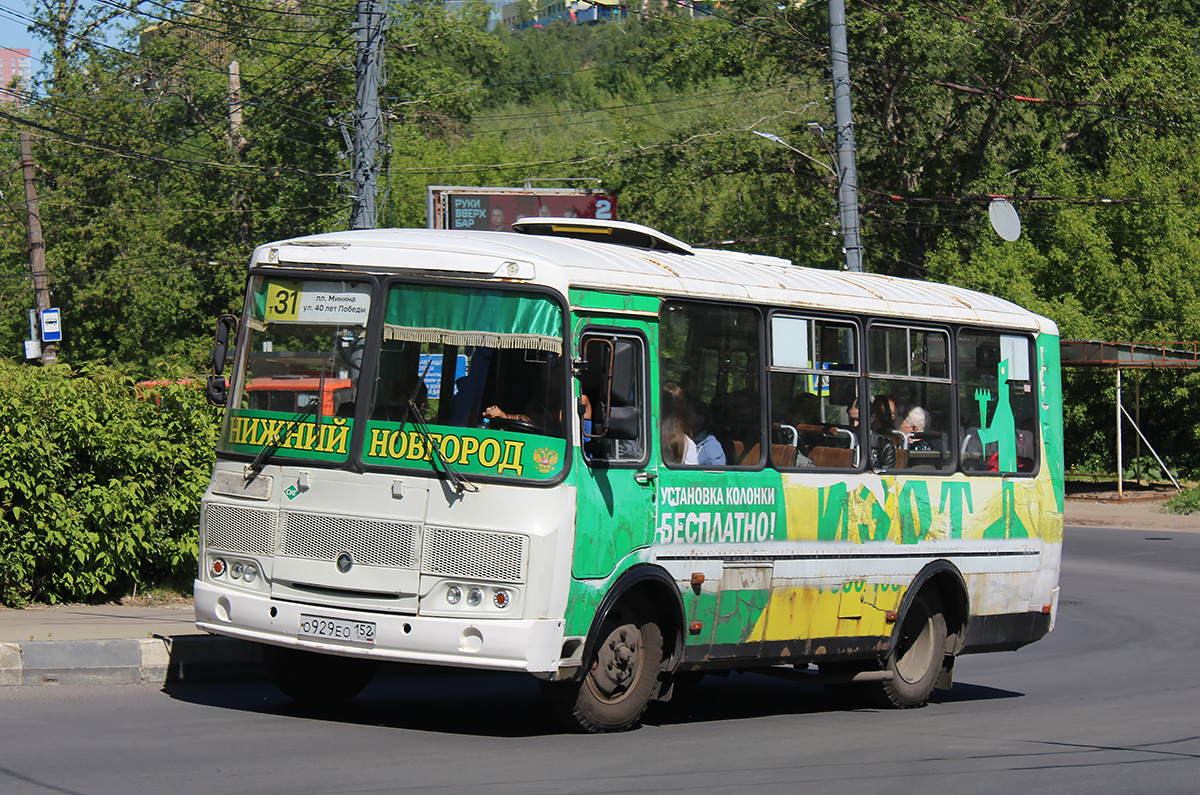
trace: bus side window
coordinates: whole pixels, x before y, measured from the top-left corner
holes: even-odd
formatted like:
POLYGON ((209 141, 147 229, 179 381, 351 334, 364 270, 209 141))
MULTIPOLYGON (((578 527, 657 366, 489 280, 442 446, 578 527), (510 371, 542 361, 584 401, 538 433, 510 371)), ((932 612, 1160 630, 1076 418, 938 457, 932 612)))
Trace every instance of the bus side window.
POLYGON ((850 322, 780 314, 772 315, 770 325, 770 403, 772 438, 772 464, 779 469, 803 468, 854 469, 863 457, 859 444, 858 429, 851 421, 851 409, 858 406, 859 362, 856 326, 850 322))
POLYGON ((949 333, 944 330, 902 325, 888 321, 873 323, 868 330, 868 363, 870 406, 889 406, 884 425, 885 414, 872 411, 870 432, 875 458, 879 458, 878 445, 891 443, 895 450, 894 468, 899 469, 947 470, 954 464, 946 433, 951 412, 953 386, 949 374, 949 333))
POLYGON ((683 301, 665 303, 660 313, 659 390, 662 415, 659 419, 662 461, 670 466, 696 466, 707 470, 734 467, 760 467, 771 448, 762 407, 762 377, 764 369, 760 340, 761 315, 758 310, 742 306, 683 301))
POLYGON ((580 346, 586 366, 580 378, 580 395, 584 414, 580 419, 581 441, 586 458, 591 462, 632 463, 643 461, 646 409, 644 365, 645 356, 643 343, 639 337, 599 333, 582 336, 580 346))
POLYGON ((969 471, 1021 474, 1032 474, 1037 468, 1039 447, 1038 422, 1032 341, 1026 336, 964 328, 959 332, 957 341, 959 373, 958 410, 960 426, 958 447, 962 469, 969 471))

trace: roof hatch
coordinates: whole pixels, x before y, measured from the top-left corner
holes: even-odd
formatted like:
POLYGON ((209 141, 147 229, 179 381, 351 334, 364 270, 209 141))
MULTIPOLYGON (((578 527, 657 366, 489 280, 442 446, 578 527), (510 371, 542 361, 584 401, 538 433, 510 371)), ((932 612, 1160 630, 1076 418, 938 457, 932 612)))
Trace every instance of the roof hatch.
POLYGON ((519 219, 512 224, 512 229, 519 233, 541 236, 561 237, 626 246, 648 250, 663 251, 692 256, 695 252, 689 245, 649 227, 631 223, 599 219, 528 217, 519 219))

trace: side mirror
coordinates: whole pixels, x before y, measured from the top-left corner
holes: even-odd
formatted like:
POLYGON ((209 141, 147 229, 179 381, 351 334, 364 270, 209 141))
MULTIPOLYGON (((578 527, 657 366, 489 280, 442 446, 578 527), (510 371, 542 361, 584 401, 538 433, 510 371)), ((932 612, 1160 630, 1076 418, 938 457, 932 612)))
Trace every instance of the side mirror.
POLYGON ((637 439, 640 434, 641 423, 640 412, 635 406, 618 406, 611 409, 608 416, 607 433, 608 438, 623 440, 637 439))
POLYGON ((613 352, 610 371, 607 373, 610 381, 611 406, 625 406, 630 402, 635 386, 636 362, 636 352, 634 344, 626 340, 614 340, 613 345, 613 352))
POLYGON ((583 392, 592 396, 592 432, 588 438, 636 439, 640 436, 640 410, 631 404, 637 381, 637 349, 634 343, 625 339, 597 336, 584 340, 582 361, 578 369, 583 392))
POLYGON ((610 340, 592 337, 584 341, 582 360, 577 369, 583 394, 592 396, 591 407, 591 417, 592 433, 590 437, 594 439, 606 436, 608 400, 607 375, 610 365, 612 344, 610 340))
POLYGON ((237 323, 237 318, 229 313, 218 316, 214 339, 214 346, 212 352, 212 360, 213 372, 215 376, 222 376, 228 349, 229 337, 236 331, 237 323))
POLYGON ((222 407, 226 405, 228 384, 224 376, 216 375, 208 376, 205 392, 206 397, 210 404, 215 406, 222 407))

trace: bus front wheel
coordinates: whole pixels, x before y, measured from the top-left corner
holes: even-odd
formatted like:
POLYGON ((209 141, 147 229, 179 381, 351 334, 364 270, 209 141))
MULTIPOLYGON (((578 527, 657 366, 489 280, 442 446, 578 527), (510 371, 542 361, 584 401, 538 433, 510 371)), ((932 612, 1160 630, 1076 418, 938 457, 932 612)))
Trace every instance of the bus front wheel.
POLYGON ((329 707, 341 704, 357 695, 372 679, 378 667, 377 661, 358 658, 343 657, 275 646, 263 646, 263 655, 269 677, 278 689, 294 700, 306 706, 329 707))
POLYGON ((896 643, 886 659, 886 669, 892 673, 892 678, 881 683, 880 694, 885 705, 898 708, 910 708, 923 706, 931 695, 944 662, 947 633, 947 625, 940 600, 934 592, 927 589, 917 595, 905 614, 896 643))
POLYGON ((579 680, 545 683, 544 688, 550 707, 558 719, 571 729, 595 733, 624 731, 636 727, 656 692, 663 653, 663 639, 658 624, 635 610, 619 607, 612 611, 601 626, 597 647, 590 657, 585 675, 579 680))

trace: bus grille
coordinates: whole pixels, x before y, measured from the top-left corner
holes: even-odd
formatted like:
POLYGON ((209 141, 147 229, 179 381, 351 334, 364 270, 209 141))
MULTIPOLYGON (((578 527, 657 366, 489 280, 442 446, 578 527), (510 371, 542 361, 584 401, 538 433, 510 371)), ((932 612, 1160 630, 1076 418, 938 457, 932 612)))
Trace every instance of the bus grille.
POLYGON ((281 519, 279 553, 285 555, 322 560, 334 560, 341 552, 349 552, 357 563, 367 565, 413 568, 416 564, 416 547, 419 530, 419 525, 379 520, 350 518, 312 514, 284 512, 281 519))
POLYGON ((430 574, 517 583, 524 582, 527 537, 521 535, 490 533, 428 526, 424 537, 422 571, 430 574))
POLYGON ((277 515, 275 511, 254 509, 220 504, 209 504, 206 511, 203 530, 205 547, 257 555, 271 555, 274 544, 274 530, 277 515))

